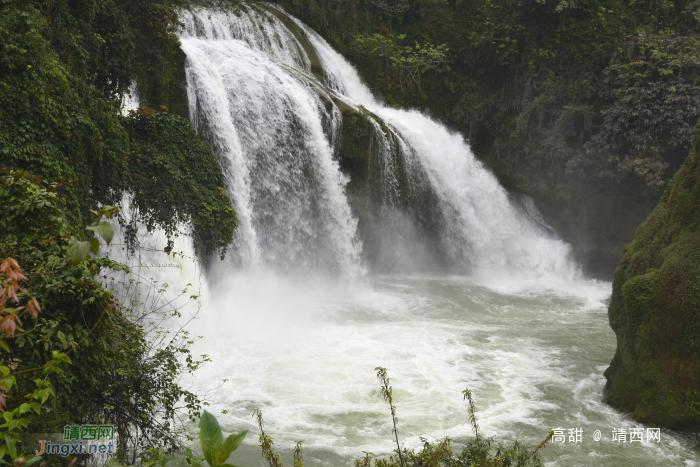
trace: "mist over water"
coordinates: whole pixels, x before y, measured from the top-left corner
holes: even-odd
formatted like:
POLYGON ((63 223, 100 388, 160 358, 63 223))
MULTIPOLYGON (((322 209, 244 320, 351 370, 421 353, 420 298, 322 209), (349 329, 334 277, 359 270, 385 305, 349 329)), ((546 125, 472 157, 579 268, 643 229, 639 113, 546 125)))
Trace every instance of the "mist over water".
POLYGON ((195 378, 198 389, 220 391, 212 408, 227 431, 252 430, 234 464, 262 465, 252 411, 261 407, 268 432, 288 463, 295 442, 303 439, 306 465, 349 465, 365 451, 387 456, 393 449, 388 408, 379 392, 374 367, 388 367, 398 412, 400 440, 408 447, 419 447, 421 435, 433 441, 447 435, 458 442, 472 436, 461 391, 468 387, 474 394, 480 426, 486 436, 537 444, 551 428, 583 428, 583 443, 552 446, 543 454, 549 465, 692 465, 700 459, 693 439, 663 431, 661 444, 618 444, 611 441, 611 429, 641 426, 602 403, 603 373, 615 352, 615 337, 608 324, 606 304, 611 284, 585 279, 570 257, 570 248, 547 227, 530 201, 515 202, 473 155, 463 138, 421 113, 384 107, 361 81, 355 69, 309 28, 293 18, 315 49, 323 69, 323 83, 311 73, 311 61, 296 38, 266 6, 243 6, 238 15, 209 11, 183 12, 182 48, 187 55, 186 70, 190 120, 222 162, 240 223, 236 240, 225 262, 211 265, 206 281, 207 298, 194 327, 205 338, 196 349, 213 359, 195 378), (381 163, 382 202, 392 216, 377 220, 389 235, 382 245, 363 244, 346 193, 347 180, 336 159, 342 123, 338 102, 367 109, 378 118, 372 150, 381 163), (399 152, 413 185, 428 184, 437 200, 433 207, 440 226, 429 234, 411 234, 395 203, 397 182, 392 154, 399 152), (376 250, 390 257, 391 272, 377 274, 363 252, 376 250), (442 273, 427 267, 431 247, 449 259, 442 273), (595 429, 603 431, 603 441, 592 440, 595 429))

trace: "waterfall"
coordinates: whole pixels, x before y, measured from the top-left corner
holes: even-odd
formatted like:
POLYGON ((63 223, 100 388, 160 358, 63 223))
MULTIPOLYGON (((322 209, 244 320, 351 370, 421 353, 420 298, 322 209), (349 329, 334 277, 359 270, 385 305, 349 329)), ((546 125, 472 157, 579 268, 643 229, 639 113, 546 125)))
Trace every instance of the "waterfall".
POLYGON ((226 170, 228 188, 239 214, 240 222, 232 260, 243 267, 265 267, 280 271, 329 272, 349 277, 363 274, 362 253, 391 250, 390 256, 402 256, 422 265, 432 254, 451 270, 495 277, 507 273, 515 277, 572 276, 579 274, 570 261, 570 247, 534 221, 531 213, 511 201, 508 193, 473 154, 462 137, 421 113, 386 107, 376 100, 351 65, 310 28, 275 7, 257 4, 239 7, 231 13, 202 10, 183 13, 182 47, 187 56, 186 71, 190 118, 201 137, 216 151, 226 170), (371 219, 380 226, 358 228, 359 213, 347 194, 349 179, 341 170, 340 149, 344 106, 367 116, 374 134, 369 148, 380 194, 372 201, 382 206, 371 219), (401 208, 420 198, 431 202, 418 220, 415 207, 401 208))
MULTIPOLYGON (((387 107, 372 95, 351 65, 310 28, 271 4, 240 2, 227 13, 203 9, 182 12, 181 46, 186 55, 188 115, 198 133, 221 160, 228 190, 239 216, 239 228, 225 261, 208 266, 201 312, 189 329, 206 338, 193 345, 192 354, 208 354, 214 363, 198 370, 192 381, 201 393, 219 394, 208 409, 216 414, 225 433, 259 429, 250 414, 259 407, 265 415, 266 429, 285 463, 290 461, 295 442, 304 440, 304 461, 307 466, 350 465, 366 451, 389 457, 394 449, 391 418, 372 370, 378 366, 389 368, 399 417, 399 442, 410 450, 448 436, 458 445, 473 435, 461 392, 466 386, 475 393, 482 436, 538 445, 549 427, 582 428, 588 437, 597 429, 639 426, 599 401, 606 368, 615 349, 615 337, 608 324, 604 301, 610 297, 610 284, 584 279, 570 259, 570 247, 557 238, 530 198, 508 193, 471 151, 464 138, 420 112, 387 107)), ((663 443, 566 445, 546 452, 549 464, 589 465, 591 457, 606 459, 606 465, 693 463, 698 459, 693 440, 665 433, 663 443)), ((261 465, 260 450, 251 434, 232 457, 236 465, 261 465)))
POLYGON ((198 132, 225 162, 228 186, 238 212, 240 225, 233 253, 242 264, 248 266, 271 266, 285 271, 318 270, 353 276, 359 274, 359 246, 355 234, 356 224, 344 195, 346 180, 333 157, 331 145, 323 129, 325 109, 319 95, 298 79, 293 70, 306 74, 310 67, 308 58, 281 24, 264 11, 250 9, 240 18, 219 13, 192 14, 182 38, 182 47, 187 55, 186 70, 190 117, 198 132))

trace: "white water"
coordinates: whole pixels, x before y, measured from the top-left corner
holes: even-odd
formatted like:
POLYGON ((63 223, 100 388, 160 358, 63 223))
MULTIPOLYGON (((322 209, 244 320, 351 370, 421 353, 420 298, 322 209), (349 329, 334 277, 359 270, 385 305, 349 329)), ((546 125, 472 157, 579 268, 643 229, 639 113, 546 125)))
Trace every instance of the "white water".
MULTIPOLYGON (((378 365, 388 367, 394 387, 402 444, 417 448, 421 435, 434 440, 446 435, 459 440, 472 436, 460 392, 467 386, 474 392, 482 431, 488 436, 537 443, 550 427, 584 428, 584 443, 547 448, 544 458, 554 465, 692 465, 699 459, 692 440, 664 431, 661 445, 620 445, 610 442, 610 429, 638 425, 600 402, 605 369, 615 350, 614 335, 608 326, 605 303, 611 284, 584 280, 569 258, 569 247, 512 202, 492 174, 477 161, 462 138, 418 112, 386 108, 376 101, 351 66, 300 21, 324 68, 325 83, 319 83, 310 73, 310 60, 285 26, 262 7, 244 7, 239 16, 206 11, 184 16, 183 49, 186 53, 190 119, 225 164, 227 183, 240 220, 236 243, 225 265, 213 268, 209 280, 209 302, 196 329, 206 337, 200 350, 214 359, 197 377, 202 391, 218 387, 222 379, 228 379, 212 409, 229 411, 220 417, 226 431, 255 430, 251 413, 257 406, 263 410, 268 431, 287 459, 296 440, 305 440, 306 465, 348 465, 365 450, 384 455, 392 451, 389 412, 379 393, 373 370, 378 365), (386 162, 382 167, 385 195, 390 202, 395 183, 389 152, 398 143, 406 163, 425 176, 435 192, 444 223, 435 241, 448 253, 463 275, 365 275, 356 223, 345 195, 346 181, 334 156, 340 122, 337 105, 328 110, 318 93, 329 93, 354 106, 362 105, 382 119, 398 136, 374 139, 375 150, 386 162), (603 431, 603 442, 592 441, 594 429, 603 431)), ((252 434, 232 460, 233 464, 264 465, 252 434)), ((395 250, 409 257, 413 252, 408 246, 395 250)))
MULTIPOLYGON (((241 256, 241 263, 246 266, 272 266, 282 270, 329 271, 352 277, 359 274, 359 248, 355 235, 355 223, 343 191, 346 179, 340 172, 324 133, 319 110, 323 105, 318 95, 290 74, 284 66, 290 63, 308 64, 308 59, 287 60, 288 55, 296 56, 298 47, 284 47, 292 38, 283 42, 279 24, 269 22, 251 11, 253 25, 256 19, 266 25, 268 35, 246 36, 247 27, 235 28, 241 22, 221 14, 212 14, 201 38, 183 34, 182 47, 188 56, 186 70, 190 100, 189 111, 196 128, 227 163, 229 187, 240 221, 235 252, 241 256)), ((195 33, 197 21, 188 22, 188 30, 195 33)))

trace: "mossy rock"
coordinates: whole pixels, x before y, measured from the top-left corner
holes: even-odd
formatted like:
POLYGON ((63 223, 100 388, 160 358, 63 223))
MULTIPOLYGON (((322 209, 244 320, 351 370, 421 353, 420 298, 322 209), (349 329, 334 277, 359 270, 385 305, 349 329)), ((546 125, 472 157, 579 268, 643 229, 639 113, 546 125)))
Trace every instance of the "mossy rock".
POLYGON ((610 323, 617 336, 617 351, 605 375, 607 379, 605 402, 632 415, 636 421, 683 431, 700 431, 700 163, 700 122, 695 130, 696 138, 695 147, 681 168, 669 184, 658 206, 638 229, 633 242, 625 247, 613 283, 613 293, 608 312, 610 323))
POLYGON ((293 35, 306 53, 311 63, 311 70, 315 77, 321 82, 323 82, 323 70, 319 59, 313 46, 309 40, 308 40, 306 32, 300 27, 289 17, 275 8, 266 5, 261 3, 259 5, 279 19, 293 35))

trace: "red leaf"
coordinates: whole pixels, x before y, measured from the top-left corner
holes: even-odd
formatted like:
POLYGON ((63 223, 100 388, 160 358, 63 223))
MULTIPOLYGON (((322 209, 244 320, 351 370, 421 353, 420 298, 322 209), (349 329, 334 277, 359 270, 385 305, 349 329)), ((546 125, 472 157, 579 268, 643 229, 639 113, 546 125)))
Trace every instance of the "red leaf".
POLYGON ((5 332, 10 336, 14 337, 16 326, 14 319, 17 315, 7 315, 0 323, 0 333, 5 332))
POLYGON ((35 321, 37 319, 38 315, 41 311, 41 309, 38 302, 35 298, 32 298, 29 302, 27 308, 27 312, 34 317, 35 321))

